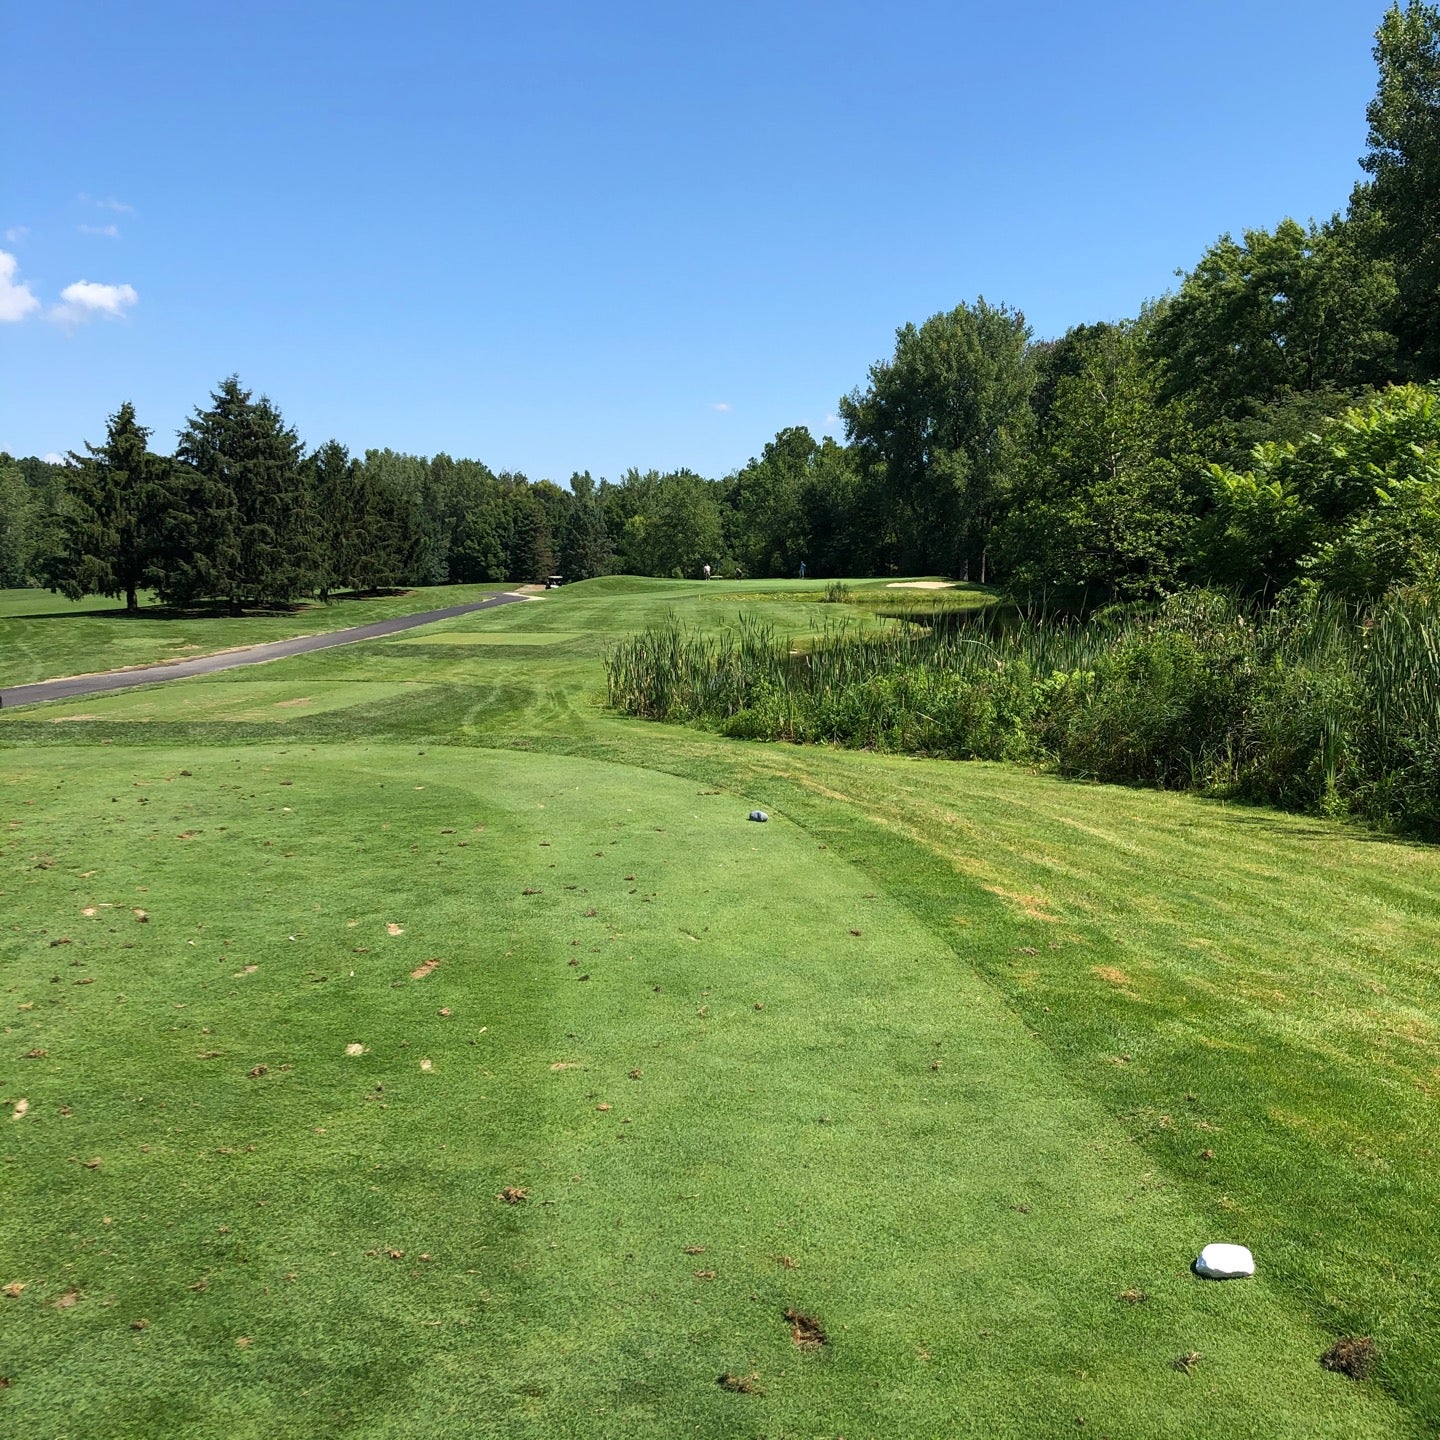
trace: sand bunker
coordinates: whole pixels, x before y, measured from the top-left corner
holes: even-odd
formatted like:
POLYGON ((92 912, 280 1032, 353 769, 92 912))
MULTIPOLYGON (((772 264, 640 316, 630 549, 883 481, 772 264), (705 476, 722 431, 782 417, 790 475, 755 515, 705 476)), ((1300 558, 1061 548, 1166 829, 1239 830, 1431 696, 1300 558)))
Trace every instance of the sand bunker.
POLYGON ((924 590, 940 590, 954 587, 954 582, 948 582, 928 580, 921 581, 901 582, 888 582, 885 588, 894 588, 924 590))

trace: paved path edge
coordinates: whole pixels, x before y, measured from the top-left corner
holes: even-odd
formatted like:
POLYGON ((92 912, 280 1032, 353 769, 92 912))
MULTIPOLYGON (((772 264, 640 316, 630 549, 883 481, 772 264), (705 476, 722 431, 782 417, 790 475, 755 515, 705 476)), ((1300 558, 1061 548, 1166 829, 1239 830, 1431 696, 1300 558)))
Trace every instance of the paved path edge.
POLYGON ((483 600, 415 614, 395 617, 318 635, 297 637, 148 667, 56 679, 0 689, 0 709, 80 697, 214 673, 385 636, 507 604, 526 601, 532 597, 504 591, 483 600))

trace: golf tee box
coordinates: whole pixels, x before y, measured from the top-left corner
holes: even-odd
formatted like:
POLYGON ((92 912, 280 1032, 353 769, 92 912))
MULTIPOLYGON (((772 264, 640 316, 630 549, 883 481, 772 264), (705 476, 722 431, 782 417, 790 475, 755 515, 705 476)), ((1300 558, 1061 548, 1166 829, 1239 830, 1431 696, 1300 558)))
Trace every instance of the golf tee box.
POLYGON ((1255 1274, 1255 1263, 1251 1251, 1245 1246, 1226 1243, 1211 1243, 1204 1247, 1194 1265, 1195 1272, 1205 1278, 1222 1279, 1248 1278, 1255 1274))

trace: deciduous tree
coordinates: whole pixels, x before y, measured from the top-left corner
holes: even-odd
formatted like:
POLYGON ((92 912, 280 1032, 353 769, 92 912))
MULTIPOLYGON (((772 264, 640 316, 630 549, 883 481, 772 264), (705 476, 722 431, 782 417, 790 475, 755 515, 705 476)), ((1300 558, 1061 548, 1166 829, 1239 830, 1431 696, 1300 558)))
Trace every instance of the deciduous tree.
POLYGON ((1374 53, 1379 73, 1376 93, 1367 110, 1367 150, 1361 162, 1371 178, 1352 198, 1352 213, 1378 222, 1378 249, 1394 265, 1401 298, 1396 324, 1404 361, 1415 378, 1428 379, 1440 374, 1440 9, 1412 0, 1404 8, 1392 3, 1377 32, 1374 53))
POLYGON ((868 387, 854 390, 840 402, 840 413, 860 462, 882 481, 895 515, 902 567, 983 575, 989 532, 1016 480, 1032 419, 1028 401, 1035 380, 1028 327, 1021 312, 981 300, 898 330, 893 358, 870 367, 868 387))
POLYGON ((1272 231, 1250 230, 1238 241, 1223 235, 1183 279, 1179 292, 1161 307, 1152 329, 1154 350, 1166 361, 1169 395, 1183 397, 1196 419, 1222 444, 1233 442, 1245 423, 1293 394, 1358 390, 1392 378, 1395 340, 1389 329, 1395 286, 1388 263, 1368 256, 1351 225, 1337 221, 1307 228, 1288 218, 1272 231))
POLYGON ((1176 587, 1193 509, 1173 447, 1184 426, 1163 399, 1160 366, 1146 354, 1141 324, 1087 326, 1060 344, 1064 361, 1054 382, 1028 494, 1001 525, 996 540, 1012 590, 1029 597, 1045 596, 1067 604, 1153 597, 1176 587))

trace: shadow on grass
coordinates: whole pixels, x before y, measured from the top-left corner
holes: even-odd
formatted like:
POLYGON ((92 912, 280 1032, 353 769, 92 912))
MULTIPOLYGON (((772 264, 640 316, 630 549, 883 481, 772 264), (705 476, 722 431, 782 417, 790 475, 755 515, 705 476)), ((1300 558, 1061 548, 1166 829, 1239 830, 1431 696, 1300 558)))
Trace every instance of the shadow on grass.
POLYGON ((292 616, 308 610, 324 610, 334 603, 404 597, 413 592, 406 588, 378 588, 369 590, 334 592, 327 602, 314 598, 293 602, 285 602, 236 608, 223 601, 211 601, 185 606, 149 605, 132 611, 122 606, 100 609, 71 609, 33 612, 3 617, 8 620, 21 621, 67 619, 87 619, 165 621, 250 618, 276 618, 292 616))
POLYGON ((1438 838, 1380 828, 1358 819, 1338 818, 1329 824, 1316 822, 1305 823, 1298 814, 1294 822, 1287 823, 1283 817, 1287 813, 1262 800, 1219 799, 1203 796, 1193 796, 1209 805, 1222 806, 1232 812, 1226 816, 1228 822, 1251 831, 1289 838, 1386 844, 1428 851, 1434 849, 1438 838))

